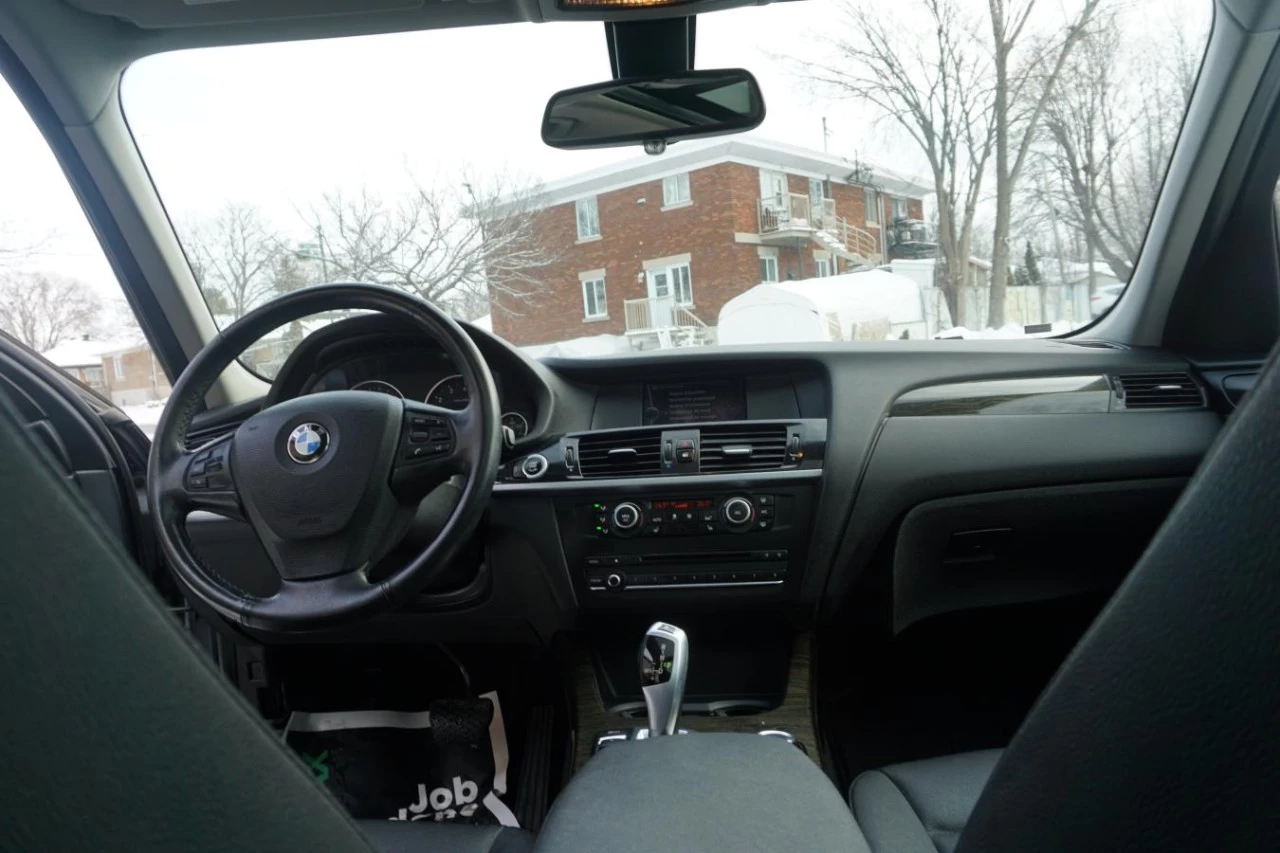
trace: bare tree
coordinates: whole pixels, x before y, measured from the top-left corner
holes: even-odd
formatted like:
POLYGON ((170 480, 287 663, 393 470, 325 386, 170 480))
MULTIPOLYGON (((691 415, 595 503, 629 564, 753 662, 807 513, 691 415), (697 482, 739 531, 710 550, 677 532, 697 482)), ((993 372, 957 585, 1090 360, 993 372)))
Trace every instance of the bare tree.
POLYGON ((486 184, 469 180, 447 185, 426 184, 411 178, 406 195, 390 200, 366 189, 351 195, 336 190, 305 215, 306 226, 321 239, 320 251, 331 278, 373 282, 401 288, 433 302, 475 314, 481 294, 493 309, 519 314, 524 303, 546 287, 541 274, 557 259, 553 249, 543 244, 538 226, 539 188, 501 178, 486 184))
POLYGON ((0 277, 0 327, 37 352, 44 352, 77 335, 90 333, 99 318, 102 302, 89 286, 75 279, 40 273, 11 273, 0 277))
POLYGON ((256 206, 230 201, 213 217, 188 223, 181 230, 181 237, 197 281, 209 302, 238 318, 273 294, 274 266, 283 250, 281 241, 269 226, 256 206))
POLYGON ((21 233, 21 229, 11 221, 0 220, 0 268, 15 265, 39 253, 52 236, 50 233, 36 236, 21 233))
POLYGON ((994 328, 1003 325, 1005 296, 1010 265, 1010 237, 1015 189, 1036 136, 1037 129, 1075 47, 1086 34, 1101 0, 1083 0, 1078 11, 1057 34, 1033 38, 1028 26, 1037 7, 1037 0, 988 0, 993 69, 992 132, 994 147, 995 214, 989 322, 994 328))
POLYGON ((1120 23, 1110 14, 1103 16, 1081 42, 1047 108, 1041 135, 1043 143, 1036 158, 1041 175, 1037 182, 1036 201, 1083 244, 1083 257, 1103 260, 1118 279, 1128 280, 1136 261, 1195 80, 1199 50, 1180 22, 1146 49, 1124 48, 1120 23))
POLYGON ((913 0, 901 16, 882 4, 870 5, 846 0, 843 9, 850 37, 834 41, 836 59, 829 64, 804 68, 805 77, 843 96, 869 103, 908 134, 928 161, 936 196, 939 246, 945 271, 938 277, 955 325, 965 324, 963 289, 968 280, 973 243, 974 219, 980 197, 982 180, 993 145, 990 90, 983 82, 989 78, 990 64, 971 23, 963 17, 956 0, 913 0))

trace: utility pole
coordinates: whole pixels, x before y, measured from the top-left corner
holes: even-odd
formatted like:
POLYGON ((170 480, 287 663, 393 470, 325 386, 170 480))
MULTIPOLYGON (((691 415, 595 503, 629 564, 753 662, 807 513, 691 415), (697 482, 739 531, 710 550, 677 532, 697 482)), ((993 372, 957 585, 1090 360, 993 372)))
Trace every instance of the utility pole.
POLYGON ((823 149, 824 153, 828 153, 828 141, 829 133, 827 123, 827 119, 824 115, 821 120, 822 126, 823 149))

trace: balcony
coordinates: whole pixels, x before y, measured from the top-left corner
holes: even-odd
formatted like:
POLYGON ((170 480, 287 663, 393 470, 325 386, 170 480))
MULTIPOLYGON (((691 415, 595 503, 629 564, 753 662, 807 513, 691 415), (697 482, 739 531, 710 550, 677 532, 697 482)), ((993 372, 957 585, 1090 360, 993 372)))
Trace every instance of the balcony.
POLYGON ((763 236, 793 238, 799 236, 805 236, 814 231, 833 227, 836 222, 835 204, 833 199, 821 199, 821 204, 815 207, 808 195, 794 193, 788 193, 757 199, 759 233, 763 236))
POLYGON ((625 333, 635 349, 664 349, 674 347, 699 346, 714 343, 714 330, 709 327, 687 307, 678 303, 674 296, 624 300, 625 333))
POLYGON ((764 245, 789 245, 797 241, 810 241, 857 265, 875 265, 883 261, 880 236, 853 225, 836 214, 834 199, 822 199, 820 206, 815 207, 809 196, 792 193, 757 199, 759 232, 764 245))

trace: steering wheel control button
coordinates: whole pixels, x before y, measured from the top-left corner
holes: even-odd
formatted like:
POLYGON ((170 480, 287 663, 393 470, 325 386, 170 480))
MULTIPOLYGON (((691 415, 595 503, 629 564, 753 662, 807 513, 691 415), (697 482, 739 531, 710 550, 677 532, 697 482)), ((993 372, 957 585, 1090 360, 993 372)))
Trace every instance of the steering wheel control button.
POLYGON ((411 416, 402 442, 401 459, 409 462, 431 460, 447 454, 453 450, 452 435, 448 422, 443 419, 429 416, 416 416, 411 416))
POLYGON ((216 447, 199 452, 194 458, 187 472, 186 482, 187 488, 194 491, 217 490, 228 490, 232 488, 230 476, 226 471, 228 445, 222 444, 216 447))
POLYGON ((547 471, 549 466, 545 457, 539 454, 534 454, 527 457, 522 461, 520 470, 527 479, 532 480, 536 480, 542 477, 547 471))
POLYGON ((329 433, 322 425, 312 422, 306 422, 295 427, 288 436, 286 444, 286 450, 290 458, 298 464, 312 464, 318 461, 323 456, 329 445, 329 433))

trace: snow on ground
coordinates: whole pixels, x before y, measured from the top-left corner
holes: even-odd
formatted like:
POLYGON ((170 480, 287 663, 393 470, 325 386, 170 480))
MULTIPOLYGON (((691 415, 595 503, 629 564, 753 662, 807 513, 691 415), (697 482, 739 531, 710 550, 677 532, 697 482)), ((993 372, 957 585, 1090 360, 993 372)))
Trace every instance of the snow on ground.
POLYGON ((144 404, 119 407, 149 438, 153 438, 159 420, 167 402, 167 398, 163 400, 153 401, 144 404))

